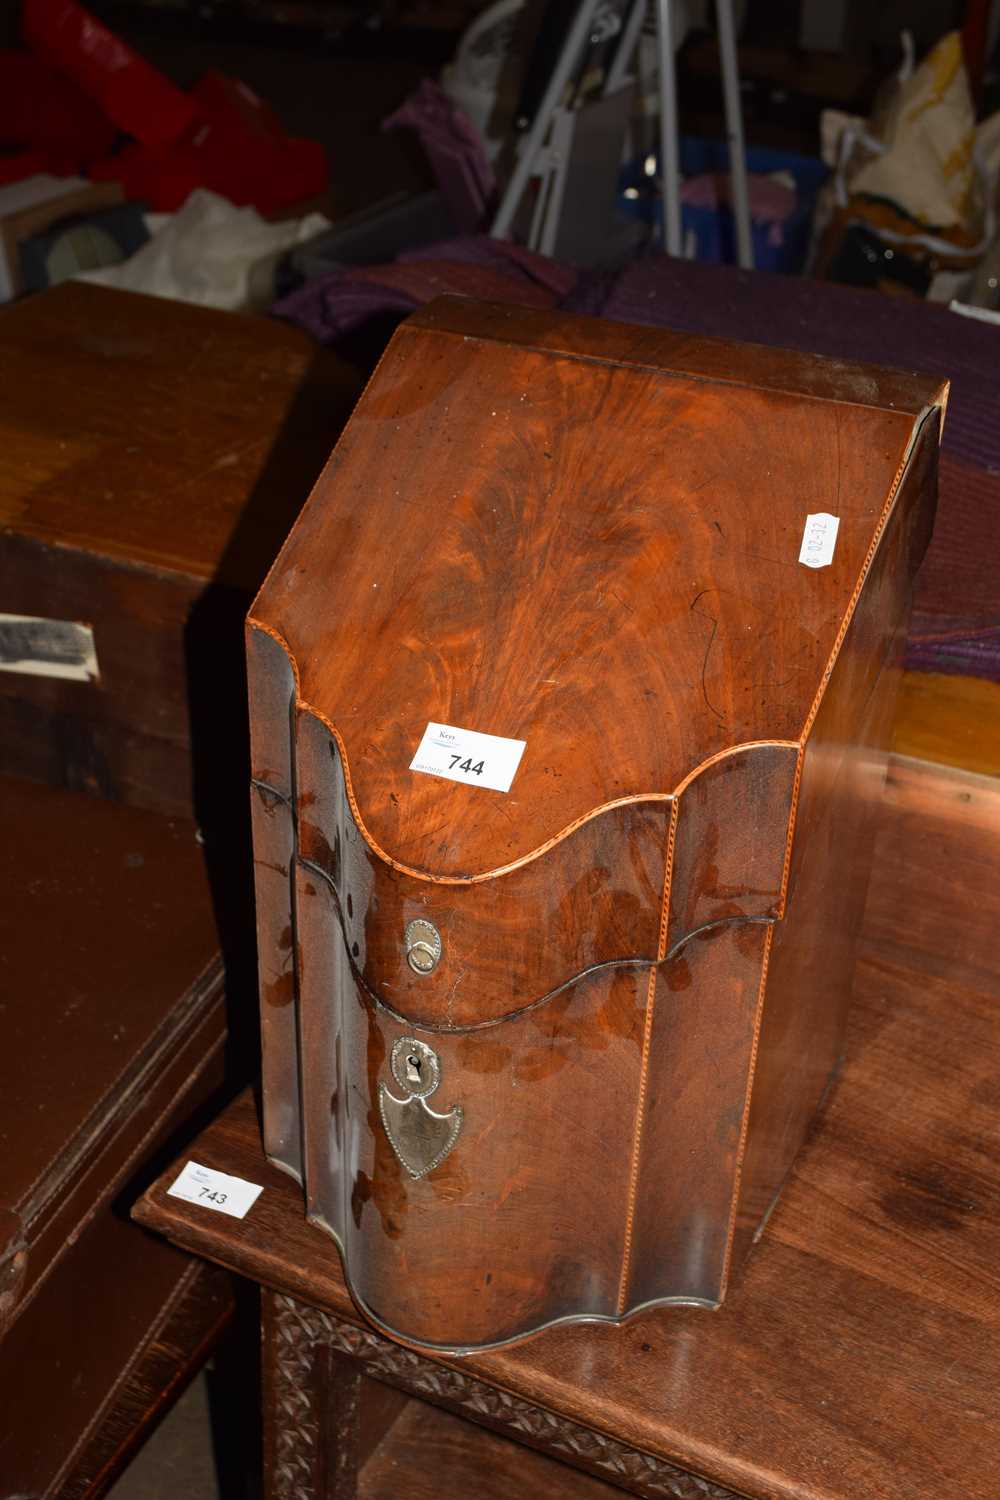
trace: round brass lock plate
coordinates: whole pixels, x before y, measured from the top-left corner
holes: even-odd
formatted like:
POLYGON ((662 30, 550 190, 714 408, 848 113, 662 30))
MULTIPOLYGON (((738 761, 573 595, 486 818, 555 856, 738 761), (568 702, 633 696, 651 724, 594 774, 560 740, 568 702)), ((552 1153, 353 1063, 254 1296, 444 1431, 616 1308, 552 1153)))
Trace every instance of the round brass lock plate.
POLYGON ((404 935, 404 940, 407 960, 412 970, 418 974, 425 975, 432 973, 437 966, 442 954, 442 943, 440 934, 434 924, 424 919, 415 919, 407 924, 404 935))

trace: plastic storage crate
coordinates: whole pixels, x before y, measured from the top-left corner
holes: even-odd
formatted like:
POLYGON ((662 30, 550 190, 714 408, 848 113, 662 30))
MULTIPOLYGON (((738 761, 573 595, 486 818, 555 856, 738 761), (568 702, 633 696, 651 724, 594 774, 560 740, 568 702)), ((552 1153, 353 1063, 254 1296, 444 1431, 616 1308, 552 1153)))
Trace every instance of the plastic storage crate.
MULTIPOLYGON (((828 168, 818 159, 766 148, 754 148, 747 150, 747 166, 749 173, 765 174, 786 171, 795 183, 798 199, 792 213, 782 221, 780 242, 775 244, 771 221, 755 221, 752 225, 754 265, 759 269, 793 274, 802 268, 808 247, 814 206, 820 188, 828 174, 828 168)), ((707 262, 736 262, 735 229, 732 212, 726 203, 713 208, 682 204, 682 231, 685 241, 693 233, 696 259, 707 262)), ((662 204, 658 174, 658 158, 655 152, 648 157, 635 159, 623 167, 619 187, 619 214, 652 224, 662 242, 662 204), (645 169, 655 163, 654 173, 645 169)), ((684 136, 680 143, 680 164, 683 177, 688 178, 707 173, 728 173, 729 152, 727 143, 684 136)))

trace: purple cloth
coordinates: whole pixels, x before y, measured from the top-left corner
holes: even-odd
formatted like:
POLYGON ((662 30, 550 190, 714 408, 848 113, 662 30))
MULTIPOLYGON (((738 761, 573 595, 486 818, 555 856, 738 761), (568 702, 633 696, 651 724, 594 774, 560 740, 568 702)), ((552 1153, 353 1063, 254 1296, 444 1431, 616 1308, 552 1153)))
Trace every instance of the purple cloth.
POLYGON ((488 208, 495 196, 496 180, 477 127, 435 81, 425 78, 411 96, 383 122, 383 130, 406 127, 415 131, 427 155, 439 187, 449 205, 455 225, 465 231, 473 231, 482 226, 488 208))
POLYGON ((502 273, 523 276, 534 283, 545 288, 561 299, 568 297, 579 280, 579 272, 550 258, 506 241, 494 239, 486 235, 471 235, 418 247, 397 257, 397 264, 408 264, 426 260, 474 266, 502 273))
POLYGON ((409 251, 389 265, 348 268, 311 281, 273 305, 271 312, 296 324, 323 343, 334 343, 377 315, 396 312, 404 315, 440 294, 448 293, 535 307, 556 307, 573 289, 579 273, 548 258, 508 243, 473 235, 409 251))

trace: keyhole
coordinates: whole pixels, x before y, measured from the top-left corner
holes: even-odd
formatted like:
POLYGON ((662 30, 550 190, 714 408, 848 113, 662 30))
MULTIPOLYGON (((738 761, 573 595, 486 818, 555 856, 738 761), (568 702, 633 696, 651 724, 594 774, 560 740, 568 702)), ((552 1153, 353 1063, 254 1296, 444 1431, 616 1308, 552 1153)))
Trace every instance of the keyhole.
POLYGON ((437 1055, 420 1041, 411 1037, 399 1037, 393 1044, 391 1059, 391 1071, 396 1081, 406 1094, 422 1099, 435 1091, 440 1079, 440 1063, 437 1055))

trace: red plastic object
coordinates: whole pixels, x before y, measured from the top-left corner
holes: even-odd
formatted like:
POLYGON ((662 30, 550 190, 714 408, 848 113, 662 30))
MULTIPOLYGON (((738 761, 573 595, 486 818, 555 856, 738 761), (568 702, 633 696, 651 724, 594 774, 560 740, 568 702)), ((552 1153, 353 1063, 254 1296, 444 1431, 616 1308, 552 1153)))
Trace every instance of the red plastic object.
POLYGON ((325 191, 329 177, 325 150, 318 142, 288 136, 275 112, 243 82, 212 70, 193 87, 192 96, 200 107, 204 123, 193 138, 206 172, 206 184, 239 204, 252 204, 263 212, 275 212, 325 191))
POLYGON ((195 103, 74 0, 22 0, 22 36, 30 47, 62 72, 70 76, 97 103, 110 121, 148 146, 162 145, 178 139, 192 124, 198 111, 195 103))
POLYGON ((57 72, 39 57, 25 50, 0 50, 0 140, 47 153, 45 171, 50 155, 65 170, 77 171, 90 161, 106 155, 114 144, 116 129, 100 109, 72 80, 57 72))
POLYGON ((91 167, 92 178, 120 180, 128 197, 143 199, 158 211, 174 211, 195 187, 207 187, 238 205, 252 205, 263 213, 276 213, 321 193, 327 187, 328 173, 325 149, 318 142, 287 136, 274 112, 238 81, 215 73, 207 75, 191 93, 199 112, 197 120, 181 140, 156 148, 133 145, 91 167))
POLYGON ((234 124, 241 123, 251 134, 280 139, 288 139, 285 129, 275 111, 247 85, 239 80, 212 69, 205 73, 191 89, 191 97, 196 100, 206 114, 213 117, 228 117, 234 124))
POLYGON ((181 207, 192 190, 206 185, 191 152, 179 146, 146 147, 139 144, 131 144, 112 156, 91 165, 89 172, 91 179, 118 181, 122 186, 126 199, 143 201, 154 211, 172 212, 181 207))

